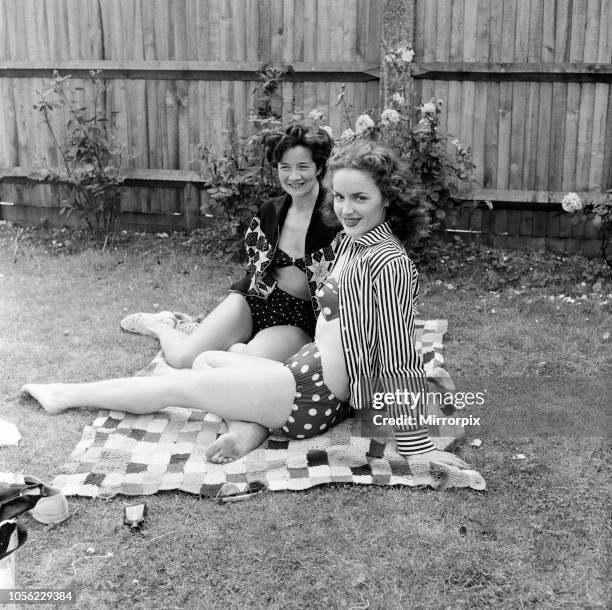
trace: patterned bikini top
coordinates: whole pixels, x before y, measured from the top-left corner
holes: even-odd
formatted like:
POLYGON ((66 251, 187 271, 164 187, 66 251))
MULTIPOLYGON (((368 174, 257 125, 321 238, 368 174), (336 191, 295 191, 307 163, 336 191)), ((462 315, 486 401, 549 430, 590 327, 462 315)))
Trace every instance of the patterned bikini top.
POLYGON ((305 273, 306 269, 304 258, 294 258, 289 255, 285 252, 279 248, 277 248, 272 261, 272 265, 277 268, 286 267, 294 265, 301 271, 305 273))
POLYGON ((322 315, 326 321, 330 321, 339 318, 340 314, 339 305, 339 295, 338 284, 335 278, 331 277, 328 277, 320 288, 316 293, 316 297, 318 301, 322 315))

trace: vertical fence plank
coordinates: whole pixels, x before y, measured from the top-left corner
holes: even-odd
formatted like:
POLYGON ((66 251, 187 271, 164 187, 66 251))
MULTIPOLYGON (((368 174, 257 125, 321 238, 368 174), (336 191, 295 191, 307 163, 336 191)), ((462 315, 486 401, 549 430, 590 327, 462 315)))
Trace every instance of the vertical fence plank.
POLYGON ((604 146, 604 152, 603 173, 602 182, 603 180, 602 190, 604 190, 612 188, 612 120, 609 119, 612 117, 612 95, 608 95, 607 117, 609 117, 606 123, 606 130, 604 146))
MULTIPOLYGON (((478 0, 465 0, 463 26, 463 61, 468 63, 475 62, 477 58, 476 51, 478 11, 478 0)), ((475 102, 475 83, 472 81, 462 81, 461 119, 460 138, 466 146, 473 146, 475 102)))
POLYGON ((543 0, 530 0, 529 12, 528 43, 527 57, 529 62, 540 62, 542 59, 543 33, 543 25, 544 4, 543 0))
POLYGON ((247 0, 246 6, 247 24, 246 57, 248 61, 261 61, 258 51, 259 14, 256 0, 247 0))
MULTIPOLYGON (((553 84, 548 82, 540 82, 537 132, 536 172, 535 185, 536 190, 548 190, 552 188, 549 182, 549 175, 550 151, 552 132, 551 122, 552 118, 553 94, 553 84)), ((555 15, 556 9, 555 0, 544 0, 542 11, 542 38, 541 61, 545 63, 554 63, 555 31, 555 15)))
POLYGON ((523 183, 523 175, 524 169, 523 164, 525 141, 525 122, 527 83, 516 81, 512 87, 512 123, 510 141, 510 164, 509 189, 521 190, 523 183))
POLYGON ((341 29, 344 27, 344 34, 342 59, 345 61, 355 61, 357 58, 357 35, 359 26, 358 15, 358 0, 344 0, 344 21, 347 23, 345 27, 341 23, 341 29))
MULTIPOLYGON (((500 83, 499 120, 499 132, 497 178, 497 187, 501 189, 508 189, 510 179, 510 159, 512 124, 512 83, 504 81, 500 83)), ((501 47, 501 62, 512 62, 514 58, 515 35, 516 25, 516 0, 507 0, 503 6, 503 35, 501 47)))
POLYGON ((576 83, 567 83, 567 101, 565 121, 565 145, 563 151, 562 190, 570 190, 575 181, 576 175, 576 162, 578 138, 578 118, 580 103, 581 85, 576 83))
POLYGON ((305 7, 303 2, 296 2, 293 0, 289 0, 293 5, 292 11, 293 13, 293 19, 290 25, 293 31, 293 57, 295 62, 304 62, 304 41, 305 19, 305 7))
MULTIPOLYGON (((595 83, 582 83, 581 88, 580 106, 578 116, 578 136, 577 147, 575 188, 580 191, 587 190, 589 186, 591 154, 594 145, 593 138, 594 105, 595 101, 595 83)), ((584 42, 583 61, 587 63, 597 62, 598 56, 600 22, 600 3, 591 1, 587 6, 586 25, 584 42)))
MULTIPOLYGON (((592 129, 593 133, 588 186, 589 190, 612 188, 612 178, 606 183, 606 174, 611 172, 604 172, 604 168, 612 165, 612 160, 608 154, 606 167, 606 125, 609 130, 612 123, 612 115, 609 111, 608 103, 612 94, 609 83, 596 83, 595 87, 592 129)), ((597 62, 604 63, 612 61, 612 3, 603 1, 601 7, 597 57, 597 62)))
MULTIPOLYGON (((331 7, 332 11, 329 17, 330 41, 330 55, 328 61, 337 62, 342 61, 344 57, 344 32, 351 30, 354 27, 350 20, 351 15, 346 12, 346 2, 332 2, 331 7)), ((340 109, 334 102, 337 89, 337 84, 329 81, 323 89, 327 88, 327 99, 322 109, 327 118, 327 124, 331 126, 336 132, 340 129, 341 122, 340 109)))
MULTIPOLYGON (((7 12, 8 8, 6 2, 0 2, 0 59, 4 60, 9 58, 8 43, 8 30, 7 19, 8 21, 7 12)), ((39 15, 43 14, 41 11, 39 15)))
POLYGON ((549 155, 552 131, 552 110, 554 102, 553 99, 553 84, 544 82, 539 84, 540 89, 537 130, 535 181, 535 190, 552 190, 549 180, 549 169, 550 159, 549 155))
MULTIPOLYGON (((549 189, 554 190, 561 190, 563 186, 563 155, 559 152, 565 150, 565 126, 567 105, 568 83, 553 83, 552 90, 552 97, 553 103, 551 117, 549 168, 549 189)), ((569 6, 567 2, 558 2, 556 8, 556 16, 554 62, 563 63, 569 61, 569 49, 571 16, 569 12, 569 6)))
MULTIPOLYGON (((449 60, 457 62, 463 61, 463 26, 464 4, 463 0, 452 0, 451 15, 451 26, 449 46, 449 60)), ((447 120, 447 132, 451 140, 455 138, 461 138, 461 84, 459 80, 450 80, 448 87, 447 120)), ((463 146, 467 146, 470 144, 464 141, 463 146)))
POLYGON ((282 62, 283 41, 283 32, 282 28, 283 22, 283 2, 279 0, 273 0, 270 5, 270 10, 271 20, 270 25, 271 33, 270 46, 271 50, 270 59, 273 63, 277 64, 282 62))
MULTIPOLYGON (((486 129, 488 95, 486 90, 493 84, 479 81, 474 84, 474 106, 472 140, 471 144, 473 148, 473 161, 475 165, 474 177, 479 185, 484 185, 485 163, 486 129)), ((475 59, 480 62, 489 62, 490 37, 491 7, 489 0, 478 0, 477 7, 475 59)))
POLYGON ((522 188, 529 190, 536 190, 536 177, 537 173, 539 124, 540 118, 539 113, 540 101, 539 103, 541 83, 529 82, 526 88, 527 98, 525 106, 525 137, 523 164, 523 173, 522 188))
MULTIPOLYGON (((424 2, 422 19, 423 35, 423 39, 421 53, 423 62, 428 63, 435 60, 437 19, 436 18, 436 2, 424 2)), ((420 84, 420 96, 419 103, 423 104, 430 100, 434 94, 434 84, 432 80, 428 79, 421 79, 420 84)))
POLYGON ((428 63, 434 61, 436 52, 436 23, 437 19, 436 14, 437 6, 436 2, 429 1, 424 3, 423 30, 423 43, 422 52, 423 62, 428 63))
MULTIPOLYGON (((515 81, 512 86, 512 122, 510 142, 510 165, 509 188, 514 189, 521 189, 523 182, 523 162, 525 143, 525 121, 527 86, 526 82, 515 81)), ((514 62, 526 62, 528 57, 529 14, 530 0, 517 0, 514 57, 514 62)))
POLYGON ((545 63, 550 63, 554 62, 555 36, 555 24, 556 0, 544 0, 542 11, 542 38, 541 61, 545 63))
POLYGON ((425 32, 425 18, 426 0, 415 0, 415 12, 414 39, 415 59, 418 61, 424 61, 425 32))
POLYGON ((268 63, 272 60, 271 53, 271 0, 258 0, 257 4, 259 28, 258 27, 259 39, 258 54, 260 62, 268 63))
POLYGON ((588 0, 574 0, 571 4, 572 8, 571 19, 570 39, 569 46, 569 58, 570 62, 579 62, 583 61, 585 45, 586 41, 587 12, 588 6, 588 0))
POLYGON ((294 56, 296 30, 300 31, 301 27, 295 28, 294 19, 294 11, 296 4, 293 0, 283 0, 282 20, 282 54, 281 59, 283 63, 292 65, 295 61, 294 56))
MULTIPOLYGON (((582 84, 569 82, 568 87, 565 126, 565 145, 563 155, 563 169, 562 190, 570 190, 575 182, 576 177, 578 146, 578 124, 582 84)), ((572 7, 569 48, 569 62, 582 62, 584 50, 587 5, 586 0, 574 0, 572 7)))
POLYGON ((320 0, 317 3, 317 7, 316 38, 316 58, 318 62, 328 62, 330 55, 330 41, 329 20, 331 8, 331 0, 320 0))
MULTIPOLYGON (((531 82, 527 86, 527 91, 525 125, 525 139, 523 163, 523 173, 522 188, 535 191, 537 178, 537 168, 539 141, 539 103, 541 83, 531 82)), ((543 28, 543 5, 542 0, 530 0, 528 11, 528 17, 527 62, 540 62, 542 58, 543 28)))
POLYGON ((41 59, 42 57, 41 50, 39 46, 40 41, 38 32, 36 14, 37 8, 32 0, 22 0, 22 5, 20 9, 25 30, 26 40, 27 58, 31 60, 41 59))
POLYGON ((489 82, 487 86, 487 101, 485 127, 485 139, 483 184, 484 188, 493 189, 497 187, 498 156, 499 126, 500 94, 500 82, 489 82))
MULTIPOLYGON (((234 60, 240 62, 247 62, 247 49, 246 45, 247 35, 247 26, 246 13, 244 9, 243 3, 238 0, 232 0, 231 8, 232 14, 235 43, 235 49, 234 60)), ((247 137, 248 133, 248 110, 249 106, 248 93, 248 86, 246 81, 236 81, 234 84, 234 98, 233 102, 236 133, 239 140, 247 137)))
MULTIPOLYGON (((452 2, 438 0, 436 10, 436 30, 435 61, 448 62, 450 58, 450 42, 451 30, 452 8, 452 2)), ((440 80, 435 82, 435 92, 437 96, 444 101, 443 110, 440 119, 440 127, 444 133, 448 133, 449 93, 449 82, 446 80, 440 80)), ((448 146, 450 141, 446 141, 448 146)))

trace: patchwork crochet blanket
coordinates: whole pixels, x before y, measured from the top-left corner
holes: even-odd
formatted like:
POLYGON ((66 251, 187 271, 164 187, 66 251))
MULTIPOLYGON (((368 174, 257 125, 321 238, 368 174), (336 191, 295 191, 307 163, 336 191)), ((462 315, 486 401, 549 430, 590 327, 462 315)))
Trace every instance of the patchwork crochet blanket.
MULTIPOLYGON (((224 483, 261 480, 272 490, 301 490, 326 483, 347 483, 408 486, 427 485, 435 488, 462 487, 484 489, 485 483, 478 472, 425 462, 410 466, 396 451, 392 430, 386 426, 374 425, 371 417, 382 412, 358 411, 355 417, 346 420, 326 433, 310 439, 298 440, 272 435, 257 449, 235 462, 219 466, 206 460, 205 449, 226 429, 224 421, 212 414, 170 407, 158 413, 138 416, 114 411, 100 411, 91 426, 85 426, 82 438, 53 483, 67 495, 98 497, 149 495, 161 490, 177 490, 213 497, 224 483)), ((447 327, 446 320, 417 321, 417 342, 422 350, 430 391, 446 392, 454 389, 451 379, 443 367, 442 339, 447 327)), ((463 428, 445 423, 455 412, 454 406, 430 402, 427 412, 443 418, 443 422, 429 427, 437 449, 449 449, 463 434, 463 428)), ((141 374, 162 374, 168 367, 159 354, 141 374)))

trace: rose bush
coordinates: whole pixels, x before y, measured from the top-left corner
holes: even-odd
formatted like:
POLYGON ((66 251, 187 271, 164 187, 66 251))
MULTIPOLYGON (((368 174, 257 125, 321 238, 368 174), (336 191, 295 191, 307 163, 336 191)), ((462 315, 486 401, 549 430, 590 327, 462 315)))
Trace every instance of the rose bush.
POLYGON ((568 193, 562 198, 561 206, 565 212, 572 214, 572 224, 578 224, 582 219, 586 219, 598 231, 601 241, 600 247, 603 260, 612 268, 612 262, 611 257, 608 251, 612 234, 612 189, 609 189, 599 197, 583 202, 577 194, 573 192, 568 193))

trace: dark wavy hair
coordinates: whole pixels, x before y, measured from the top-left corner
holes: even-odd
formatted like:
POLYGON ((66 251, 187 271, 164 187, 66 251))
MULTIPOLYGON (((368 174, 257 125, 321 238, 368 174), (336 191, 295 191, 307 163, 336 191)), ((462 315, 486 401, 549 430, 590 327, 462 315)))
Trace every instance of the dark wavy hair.
POLYGON ((322 181, 325 175, 327 163, 333 147, 333 141, 327 132, 319 126, 305 122, 298 122, 292 124, 281 133, 268 134, 265 141, 266 149, 266 155, 268 162, 277 167, 286 151, 297 146, 305 147, 311 151, 312 157, 318 171, 318 181, 322 181))
POLYGON ((353 169, 367 172, 380 190, 384 201, 388 203, 386 219, 389 223, 394 234, 407 245, 413 245, 427 234, 430 221, 427 204, 422 190, 416 183, 406 165, 397 157, 393 151, 370 140, 360 139, 336 149, 328 162, 328 176, 326 180, 327 197, 322 207, 322 215, 325 222, 332 226, 339 226, 339 221, 334 213, 332 184, 334 172, 343 169, 353 169))

